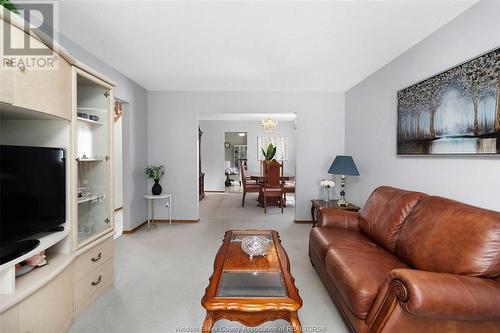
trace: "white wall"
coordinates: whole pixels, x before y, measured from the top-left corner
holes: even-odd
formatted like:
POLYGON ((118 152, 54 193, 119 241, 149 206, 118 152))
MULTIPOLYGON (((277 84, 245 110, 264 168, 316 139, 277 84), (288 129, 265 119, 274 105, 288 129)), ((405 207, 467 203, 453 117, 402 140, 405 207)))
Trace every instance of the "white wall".
POLYGON ((130 230, 143 222, 147 219, 146 212, 147 206, 143 196, 148 190, 147 183, 143 171, 147 163, 147 91, 142 87, 70 40, 59 34, 59 42, 63 46, 78 60, 111 79, 118 85, 115 91, 115 97, 128 103, 128 107, 122 116, 123 136, 123 199, 124 213, 123 222, 125 230, 130 230))
MULTIPOLYGON (((202 165, 202 170, 205 174, 205 190, 212 191, 224 191, 225 171, 225 159, 224 136, 225 132, 247 132, 247 158, 248 172, 256 172, 260 171, 257 150, 257 137, 288 137, 288 160, 284 162, 284 173, 295 174, 295 124, 291 121, 283 121, 279 123, 279 128, 275 130, 272 134, 265 133, 261 126, 260 122, 254 121, 223 121, 201 120, 199 124, 203 134, 201 147, 202 165)), ((231 145, 230 151, 234 148, 231 145)))
POLYGON ((363 204, 372 190, 382 184, 423 191, 427 193, 444 196, 494 210, 500 210, 500 157, 401 157, 396 157, 396 92, 401 89, 453 66, 500 46, 500 2, 482 1, 463 14, 347 92, 346 97, 346 152, 353 155, 360 172, 361 177, 350 177, 348 185, 348 195, 355 204, 363 204))
MULTIPOLYGON (((318 182, 324 177, 334 157, 344 152, 345 126, 344 107, 344 94, 336 93, 304 92, 175 92, 156 91, 148 93, 148 107, 149 163, 162 164, 166 167, 166 174, 161 181, 164 191, 174 194, 173 219, 198 219, 198 164, 197 157, 198 113, 297 113, 296 150, 296 173, 297 179, 296 192, 296 220, 310 220, 310 200, 320 195, 318 182)), ((158 207, 156 211, 159 218, 165 218, 168 214, 164 207, 158 207)))

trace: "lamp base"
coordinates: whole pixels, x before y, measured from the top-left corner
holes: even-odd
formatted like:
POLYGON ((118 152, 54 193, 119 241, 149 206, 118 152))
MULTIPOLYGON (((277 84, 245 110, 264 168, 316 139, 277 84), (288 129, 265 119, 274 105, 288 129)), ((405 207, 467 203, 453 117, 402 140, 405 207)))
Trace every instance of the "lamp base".
POLYGON ((338 206, 343 207, 349 206, 349 203, 344 199, 342 198, 338 200, 337 203, 338 206))
POLYGON ((338 206, 343 207, 345 207, 349 205, 349 204, 345 199, 345 193, 346 177, 345 175, 341 175, 341 185, 340 198, 337 202, 338 206))

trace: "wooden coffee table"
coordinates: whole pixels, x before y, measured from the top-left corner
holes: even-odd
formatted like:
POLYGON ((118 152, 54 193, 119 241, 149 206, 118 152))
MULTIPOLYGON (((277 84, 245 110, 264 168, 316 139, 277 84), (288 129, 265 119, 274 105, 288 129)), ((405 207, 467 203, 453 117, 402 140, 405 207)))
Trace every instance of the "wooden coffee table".
POLYGON ((246 326, 255 327, 267 321, 282 319, 289 321, 294 332, 302 332, 301 326, 297 312, 302 307, 302 302, 290 271, 290 265, 287 254, 281 244, 278 232, 269 230, 231 230, 226 232, 223 242, 215 258, 213 274, 210 278, 209 283, 201 302, 207 313, 201 332, 210 332, 215 321, 225 319, 239 322, 246 326), (248 235, 259 235, 272 240, 267 256, 250 258, 241 249, 241 240, 248 235))

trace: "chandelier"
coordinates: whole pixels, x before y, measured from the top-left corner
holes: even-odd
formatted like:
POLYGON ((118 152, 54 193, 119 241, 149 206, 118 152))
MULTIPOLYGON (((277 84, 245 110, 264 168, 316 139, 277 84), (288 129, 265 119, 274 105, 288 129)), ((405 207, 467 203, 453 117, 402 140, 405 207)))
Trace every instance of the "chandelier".
POLYGON ((270 115, 263 120, 262 121, 261 125, 265 132, 269 133, 279 127, 279 124, 277 120, 273 120, 270 115))

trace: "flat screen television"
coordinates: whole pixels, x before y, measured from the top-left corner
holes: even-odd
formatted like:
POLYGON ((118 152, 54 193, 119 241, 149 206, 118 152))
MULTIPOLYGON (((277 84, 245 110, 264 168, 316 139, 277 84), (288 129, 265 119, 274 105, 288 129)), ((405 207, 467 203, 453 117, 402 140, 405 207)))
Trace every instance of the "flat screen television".
POLYGON ((55 229, 65 222, 66 218, 66 167, 65 150, 61 148, 33 147, 20 146, 0 145, 0 263, 9 261, 25 253, 38 245, 38 240, 24 241, 26 239, 38 233, 55 229))

